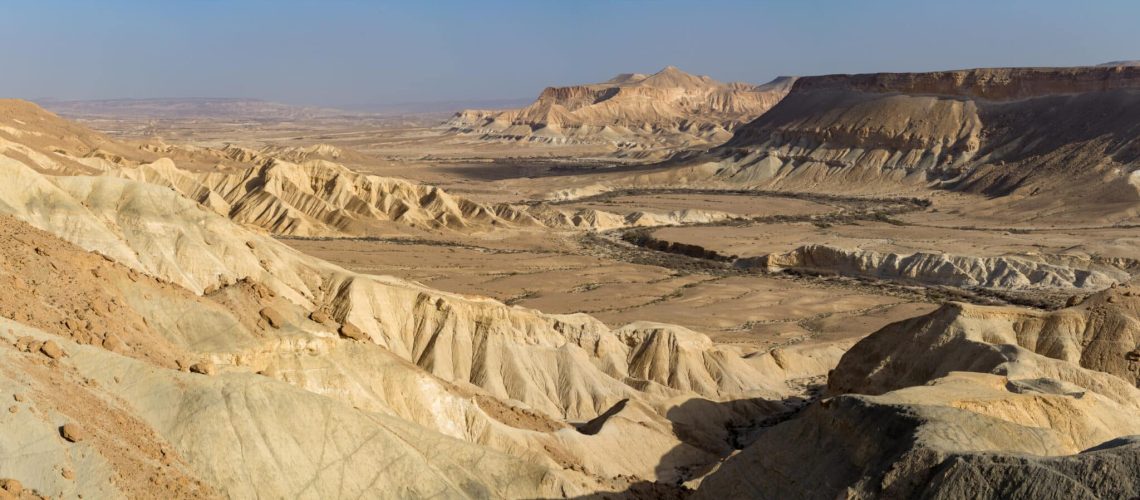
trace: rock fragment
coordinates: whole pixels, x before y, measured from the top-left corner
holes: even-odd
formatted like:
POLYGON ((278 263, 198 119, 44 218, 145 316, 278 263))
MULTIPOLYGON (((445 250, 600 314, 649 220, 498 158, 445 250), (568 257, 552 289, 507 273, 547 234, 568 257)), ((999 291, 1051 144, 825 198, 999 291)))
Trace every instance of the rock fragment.
POLYGON ((65 352, 53 341, 49 340, 40 345, 40 352, 52 359, 57 360, 65 356, 65 352))
POLYGON ((365 341, 369 338, 357 327, 349 323, 344 323, 339 329, 340 336, 346 338, 358 341, 365 341))
POLYGON ((259 315, 273 328, 281 328, 285 323, 284 319, 280 313, 271 307, 265 307, 259 311, 259 315))
POLYGON ((23 491, 23 487, 21 482, 15 479, 0 479, 0 489, 5 491, 14 496, 19 496, 23 491))
POLYGON ((104 348, 113 352, 122 352, 126 351, 127 346, 118 337, 113 334, 109 334, 102 344, 104 348))
POLYGON ((323 311, 317 310, 310 313, 309 318, 313 321, 322 324, 327 324, 332 321, 331 317, 323 311))
POLYGON ((189 372, 205 375, 212 375, 216 373, 216 368, 213 362, 209 361, 202 361, 194 364, 189 367, 189 372))
POLYGON ((60 427, 60 435, 69 442, 78 442, 83 440, 87 437, 85 431, 77 425, 73 423, 67 423, 60 427))

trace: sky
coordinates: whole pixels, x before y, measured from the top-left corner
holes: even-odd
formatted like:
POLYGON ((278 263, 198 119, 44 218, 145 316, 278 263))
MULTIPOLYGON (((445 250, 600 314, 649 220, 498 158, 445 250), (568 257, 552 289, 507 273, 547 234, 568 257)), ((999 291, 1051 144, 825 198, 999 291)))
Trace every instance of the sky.
POLYGON ((80 99, 176 97, 245 97, 299 104, 342 107, 420 102, 530 98, 547 86, 602 81, 624 72, 652 73, 669 64, 724 81, 765 82, 777 76, 892 71, 914 71, 1003 66, 1070 66, 1140 58, 1140 1, 891 1, 581 0, 375 1, 353 0, 0 0, 0 97, 80 99))

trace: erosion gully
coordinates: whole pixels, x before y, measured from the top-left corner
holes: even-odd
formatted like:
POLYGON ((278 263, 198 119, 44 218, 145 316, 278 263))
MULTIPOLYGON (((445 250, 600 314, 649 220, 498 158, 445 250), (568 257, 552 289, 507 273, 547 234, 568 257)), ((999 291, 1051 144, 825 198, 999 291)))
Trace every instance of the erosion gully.
MULTIPOLYGON (((592 253, 626 262, 663 267, 686 273, 703 273, 717 276, 750 275, 762 274, 769 277, 794 281, 802 285, 831 288, 841 288, 896 297, 907 300, 936 303, 955 301, 987 305, 1016 305, 1048 310, 1062 308, 1071 295, 1065 293, 1037 291, 1027 292, 956 287, 943 285, 908 284, 872 278, 813 273, 794 270, 769 271, 734 267, 735 257, 724 255, 698 246, 660 240, 652 235, 659 226, 648 227, 622 228, 586 233, 579 238, 581 244, 592 253)), ((723 226, 739 227, 760 224, 784 224, 808 222, 823 227, 872 221, 904 226, 913 225, 895 218, 899 215, 928 209, 932 204, 930 200, 916 197, 861 197, 795 192, 703 189, 651 189, 623 189, 586 197, 549 203, 553 205, 562 205, 609 201, 615 197, 669 195, 726 195, 801 199, 835 207, 835 211, 823 214, 744 217, 706 223, 683 224, 682 227, 723 226)))

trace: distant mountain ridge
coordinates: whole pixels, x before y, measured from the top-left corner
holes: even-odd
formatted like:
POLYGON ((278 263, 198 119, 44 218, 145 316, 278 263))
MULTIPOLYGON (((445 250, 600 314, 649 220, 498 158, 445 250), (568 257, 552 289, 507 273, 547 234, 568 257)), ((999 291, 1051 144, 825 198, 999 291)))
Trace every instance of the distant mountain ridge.
POLYGON ((348 106, 349 108, 365 112, 384 114, 428 114, 445 113, 449 116, 457 110, 470 108, 489 109, 509 109, 524 106, 531 101, 526 98, 505 99, 473 99, 407 102, 395 103, 372 103, 348 106))
POLYGON ((213 118, 244 119, 296 119, 352 115, 361 113, 339 109, 288 104, 258 99, 238 98, 145 98, 139 99, 61 100, 42 99, 35 102, 43 107, 62 116, 93 118, 147 118, 164 119, 213 118))
POLYGON ((1111 61, 1097 65, 1099 67, 1107 67, 1130 66, 1140 66, 1140 60, 1120 60, 1116 61, 1111 61))
POLYGON ((526 105, 530 99, 451 100, 395 103, 363 103, 332 107, 298 105, 251 98, 152 98, 130 99, 119 99, 73 100, 39 99, 34 101, 44 108, 61 115, 74 118, 161 119, 192 119, 196 118, 274 120, 317 118, 434 114, 449 115, 459 109, 474 107, 493 109, 506 109, 526 105))
POLYGON ((728 139, 734 128, 755 118, 776 104, 790 89, 794 78, 782 77, 763 85, 740 83, 721 83, 707 76, 693 75, 671 66, 651 75, 632 73, 621 74, 603 83, 545 88, 533 103, 523 108, 503 111, 465 110, 455 114, 446 125, 454 132, 492 140, 521 140, 555 143, 609 143, 629 148, 664 147, 688 147, 718 143, 728 139))

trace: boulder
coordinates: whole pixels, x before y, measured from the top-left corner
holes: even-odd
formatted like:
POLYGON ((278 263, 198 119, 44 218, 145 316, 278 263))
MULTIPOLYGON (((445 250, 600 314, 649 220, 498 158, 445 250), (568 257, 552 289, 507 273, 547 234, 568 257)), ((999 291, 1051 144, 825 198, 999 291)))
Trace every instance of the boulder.
POLYGON ((0 479, 0 489, 9 493, 14 496, 19 496, 23 491, 23 487, 21 482, 15 479, 0 479))
POLYGON ((339 332, 340 336, 349 339, 359 341, 365 341, 369 340, 369 337, 357 327, 349 323, 346 323, 340 327, 339 332))
POLYGON ((69 442, 78 442, 84 440, 87 436, 86 432, 76 424, 72 423, 67 423, 60 427, 60 435, 69 442))
POLYGON ((193 373, 201 374, 206 375, 212 375, 216 373, 216 368, 213 362, 209 361, 202 361, 194 364, 189 367, 189 371, 193 373))
POLYGON ((278 329, 282 327, 285 323, 283 316, 276 310, 270 307, 265 307, 259 311, 259 315, 273 328, 278 329))
POLYGON ((39 350, 45 355, 54 360, 58 360, 66 355, 64 351, 54 341, 48 340, 41 345, 39 350))

